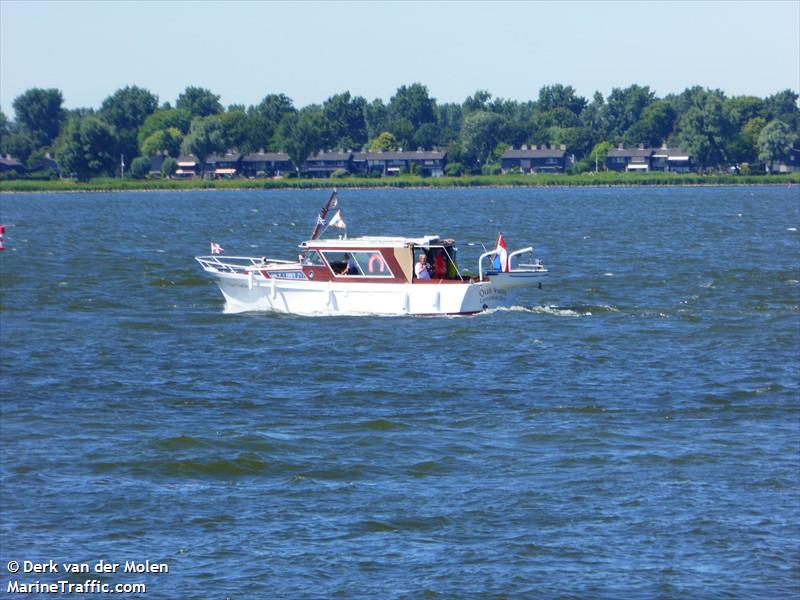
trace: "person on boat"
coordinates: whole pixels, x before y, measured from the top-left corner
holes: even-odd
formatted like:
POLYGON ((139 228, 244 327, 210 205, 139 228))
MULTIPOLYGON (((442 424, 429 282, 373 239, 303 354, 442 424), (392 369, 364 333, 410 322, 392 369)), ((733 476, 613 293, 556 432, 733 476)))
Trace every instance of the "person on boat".
POLYGON ((353 255, 348 253, 344 256, 347 258, 347 263, 340 273, 340 275, 358 275, 359 271, 358 266, 353 255))
POLYGON ((438 254, 434 262, 434 274, 435 278, 442 279, 447 277, 447 271, 445 259, 443 250, 438 253, 438 254))
POLYGON ((419 258, 419 262, 415 266, 415 273, 418 279, 431 279, 430 271, 429 270, 430 268, 427 262, 427 258, 425 253, 421 253, 419 258))
POLYGON ((447 267, 447 279, 456 279, 459 275, 457 266, 455 260, 456 262, 455 254, 448 254, 447 267))

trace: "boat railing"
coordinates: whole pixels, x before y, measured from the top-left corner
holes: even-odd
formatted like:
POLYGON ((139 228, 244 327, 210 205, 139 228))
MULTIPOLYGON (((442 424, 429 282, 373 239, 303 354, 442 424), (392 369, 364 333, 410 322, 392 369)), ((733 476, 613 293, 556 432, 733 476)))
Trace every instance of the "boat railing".
MULTIPOLYGON (((510 272, 545 272, 546 270, 539 259, 533 260, 533 247, 527 247, 508 254, 509 265, 511 265, 510 272), (521 255, 529 252, 531 263, 520 263, 521 255), (515 257, 517 261, 516 267, 512 261, 515 257)), ((484 275, 496 274, 497 272, 492 269, 487 270, 484 274, 483 267, 483 260, 488 257, 492 257, 497 253, 495 248, 480 255, 478 260, 479 276, 479 281, 484 281, 484 275)))
POLYGON ((296 264, 296 262, 285 260, 250 257, 226 256, 222 257, 215 255, 209 256, 201 256, 195 257, 205 271, 221 273, 230 273, 247 274, 275 264, 296 264))

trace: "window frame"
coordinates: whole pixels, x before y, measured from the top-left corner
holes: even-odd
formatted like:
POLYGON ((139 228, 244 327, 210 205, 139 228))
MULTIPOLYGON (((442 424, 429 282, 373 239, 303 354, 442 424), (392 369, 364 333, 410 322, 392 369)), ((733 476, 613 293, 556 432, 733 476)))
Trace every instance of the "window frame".
POLYGON ((320 250, 319 252, 329 269, 335 278, 343 279, 352 278, 365 278, 379 280, 395 279, 395 275, 392 270, 385 257, 380 249, 359 249, 357 250, 320 250), (327 254, 335 254, 342 255, 349 254, 353 256, 360 271, 358 274, 337 273, 331 263, 341 263, 342 261, 330 261, 327 254), (369 263, 375 255, 378 257, 385 270, 382 272, 370 272, 368 268, 369 263), (360 257, 357 255, 369 255, 366 257, 360 257))

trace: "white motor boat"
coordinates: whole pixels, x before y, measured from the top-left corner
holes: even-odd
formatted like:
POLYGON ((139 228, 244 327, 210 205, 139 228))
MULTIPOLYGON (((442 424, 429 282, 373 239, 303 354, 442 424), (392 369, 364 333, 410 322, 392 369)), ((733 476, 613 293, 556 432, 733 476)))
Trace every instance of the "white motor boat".
MULTIPOLYGON (((225 298, 227 311, 272 311, 302 315, 461 315, 478 313, 489 309, 514 305, 515 291, 524 287, 539 286, 548 273, 539 259, 534 260, 532 246, 508 253, 501 235, 495 249, 481 254, 477 263, 477 274, 469 274, 459 269, 455 241, 434 235, 415 238, 366 236, 350 238, 320 239, 320 235, 329 224, 325 217, 337 202, 335 190, 320 214, 312 238, 300 244, 301 253, 296 261, 279 260, 262 257, 229 257, 216 254, 195 257, 203 269, 214 278, 225 298)), ((330 221, 330 225, 343 222, 338 212, 330 221)))

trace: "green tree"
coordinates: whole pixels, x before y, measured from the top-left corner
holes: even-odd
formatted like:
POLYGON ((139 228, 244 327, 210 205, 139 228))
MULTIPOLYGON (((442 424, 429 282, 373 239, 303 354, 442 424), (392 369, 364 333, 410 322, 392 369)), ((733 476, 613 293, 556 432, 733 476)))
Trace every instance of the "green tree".
POLYGON ((730 132, 723 140, 723 145, 726 157, 732 163, 741 165, 744 163, 754 163, 758 162, 758 148, 757 144, 759 135, 767 123, 763 117, 758 116, 751 118, 740 127, 738 131, 733 127, 730 132))
POLYGON ((249 149, 254 150, 267 150, 276 151, 281 149, 278 137, 278 129, 282 120, 286 115, 296 112, 291 99, 284 94, 268 94, 258 105, 249 107, 247 112, 249 121, 249 149))
POLYGON ((761 99, 751 96, 738 96, 723 100, 723 110, 726 120, 730 123, 733 128, 741 130, 744 125, 751 119, 759 117, 763 117, 766 112, 764 103, 761 99))
POLYGON ((183 136, 177 128, 172 127, 167 129, 156 131, 140 144, 141 155, 144 157, 150 157, 165 152, 171 156, 177 157, 180 152, 183 136))
POLYGON ((558 128, 553 131, 553 140, 555 144, 564 145, 568 153, 573 154, 578 158, 582 158, 588 155, 598 140, 597 134, 593 130, 583 127, 572 127, 570 128, 558 128))
POLYGON ((325 125, 322 113, 315 107, 307 107, 298 112, 285 115, 280 125, 280 137, 287 153, 294 163, 299 174, 305 162, 311 153, 319 149, 322 142, 322 135, 325 125))
POLYGON ((448 162, 444 169, 444 173, 448 176, 453 177, 461 176, 464 171, 464 165, 458 162, 448 162))
POLYGON ((176 108, 187 110, 193 119, 197 117, 206 117, 218 114, 222 112, 223 108, 220 102, 220 96, 214 94, 209 90, 204 88, 188 86, 183 93, 178 96, 176 103, 176 108))
POLYGON ((642 117, 628 129, 623 136, 623 140, 626 146, 631 146, 642 144, 648 147, 658 147, 670 136, 673 130, 677 117, 671 104, 663 100, 656 100, 642 111, 642 117))
POLYGON ((492 161, 499 161, 504 153, 511 147, 509 144, 503 142, 499 142, 492 151, 490 159, 492 161))
POLYGON ((44 153, 31 136, 30 131, 16 123, 10 122, 3 111, 0 110, 0 155, 9 154, 25 163, 29 162, 34 154, 40 153, 44 156, 44 153))
POLYGON ((98 115, 118 130, 131 130, 135 133, 145 120, 158 109, 158 97, 147 90, 136 86, 128 86, 118 90, 103 101, 98 115))
POLYGON ((13 122, 9 127, 7 132, 0 141, 0 152, 3 154, 8 154, 26 163, 32 155, 41 147, 33 140, 28 131, 13 122))
POLYGON ((390 126, 389 112, 387 107, 381 99, 375 99, 374 101, 366 105, 364 109, 365 121, 367 128, 368 139, 372 139, 376 137, 381 133, 389 130, 390 126))
POLYGON ((176 173, 177 167, 177 162, 176 158, 170 157, 166 157, 162 163, 161 173, 162 177, 170 177, 176 173))
POLYGON ((388 108, 391 116, 397 118, 408 120, 415 128, 424 123, 435 121, 435 100, 429 97, 427 87, 419 83, 415 83, 409 86, 401 86, 390 100, 388 108))
POLYGON ((764 101, 765 113, 763 116, 769 120, 780 120, 786 123, 794 131, 795 135, 800 135, 800 110, 798 107, 798 100, 800 96, 794 91, 787 89, 767 97, 764 101))
POLYGON ((218 117, 222 126, 225 147, 228 149, 249 150, 249 136, 250 132, 248 118, 246 114, 243 110, 232 110, 221 114, 218 117))
POLYGON ((413 137, 413 145, 419 148, 429 149, 438 144, 439 134, 439 128, 437 124, 433 123, 425 123, 418 127, 413 137))
POLYGON ((36 148, 49 145, 56 139, 65 120, 66 114, 62 107, 63 101, 62 93, 57 89, 32 88, 28 90, 14 100, 15 122, 19 134, 30 138, 32 145, 36 148))
POLYGON ((218 117, 213 116, 202 118, 197 118, 192 121, 189 132, 183 140, 181 148, 184 154, 191 154, 196 157, 200 166, 201 176, 204 176, 206 159, 210 155, 214 153, 221 153, 226 150, 223 129, 218 117))
POLYGON ((464 119, 461 132, 461 142, 464 155, 472 165, 478 162, 486 163, 492 161, 492 150, 500 143, 505 141, 507 125, 506 119, 500 115, 484 111, 477 111, 467 115, 464 119))
POLYGON ((463 115, 463 111, 462 106, 456 103, 447 103, 437 105, 437 115, 436 119, 438 126, 438 138, 435 145, 444 147, 454 140, 458 139, 460 132, 463 115))
POLYGON ((385 131, 378 135, 377 137, 370 141, 367 147, 369 151, 373 152, 384 151, 395 151, 398 147, 397 141, 393 134, 385 131))
POLYGON ((580 117, 582 126, 595 130, 600 138, 605 137, 607 133, 607 127, 605 117, 606 110, 604 96, 599 92, 595 92, 592 100, 581 113, 580 117))
POLYGON ((390 126, 389 130, 394 134, 400 144, 405 148, 413 145, 414 136, 418 128, 425 123, 436 123, 435 99, 430 98, 426 85, 415 83, 409 86, 401 86, 390 100, 388 107, 388 111, 390 126))
POLYGON ((117 164, 117 158, 113 150, 117 140, 115 130, 103 120, 91 115, 75 117, 69 120, 63 131, 55 143, 55 156, 64 173, 75 174, 81 180, 87 180, 92 176, 113 174, 117 164))
POLYGON ((471 96, 465 99, 462 105, 462 110, 466 113, 478 111, 491 112, 489 105, 492 95, 492 94, 485 90, 478 90, 471 96))
POLYGON ((723 111, 724 94, 718 90, 702 90, 693 92, 693 101, 678 122, 678 140, 681 146, 688 151, 696 162, 705 167, 714 166, 720 166, 728 161, 724 148, 724 140, 728 128, 723 111))
POLYGON ((568 110, 578 117, 587 105, 587 101, 584 97, 578 96, 572 86, 565 86, 561 84, 548 85, 540 88, 538 100, 536 106, 538 112, 544 113, 558 109, 568 110))
POLYGON ((603 141, 596 144, 589 155, 589 157, 594 163, 595 171, 607 170, 606 165, 607 157, 608 153, 613 147, 611 143, 606 141, 603 141))
POLYGON ((136 179, 145 179, 149 173, 151 162, 149 158, 141 157, 135 157, 131 164, 131 176, 136 179))
POLYGON ((786 157, 792 148, 794 137, 790 128, 787 124, 779 120, 773 120, 766 125, 760 133, 758 137, 758 157, 761 162, 765 163, 770 171, 772 170, 774 163, 786 157))
POLYGON ((135 86, 129 86, 118 90, 103 101, 98 115, 114 128, 118 139, 113 149, 115 155, 123 155, 128 159, 138 156, 139 145, 137 138, 137 131, 149 116, 158 109, 158 97, 146 90, 135 86))
POLYGON ((0 109, 0 147, 4 139, 10 132, 10 123, 7 117, 4 112, 0 109))
POLYGON ((360 148, 367 142, 367 128, 365 117, 366 100, 362 97, 351 97, 350 91, 332 96, 323 103, 323 114, 327 124, 327 146, 345 149, 360 148))
POLYGON ((571 111, 562 107, 558 107, 544 112, 539 112, 535 114, 532 120, 532 125, 535 130, 539 130, 554 127, 567 128, 580 126, 580 119, 571 111))
POLYGON ((178 129, 182 135, 188 133, 191 122, 191 116, 187 110, 179 109, 167 109, 156 111, 145 119, 144 123, 139 128, 137 138, 139 146, 150 136, 157 131, 173 128, 178 129))
POLYGON ((650 90, 648 86, 640 86, 635 84, 625 88, 613 88, 606 102, 603 116, 608 128, 608 136, 620 141, 625 132, 635 123, 641 119, 643 111, 655 100, 655 93, 650 90))

